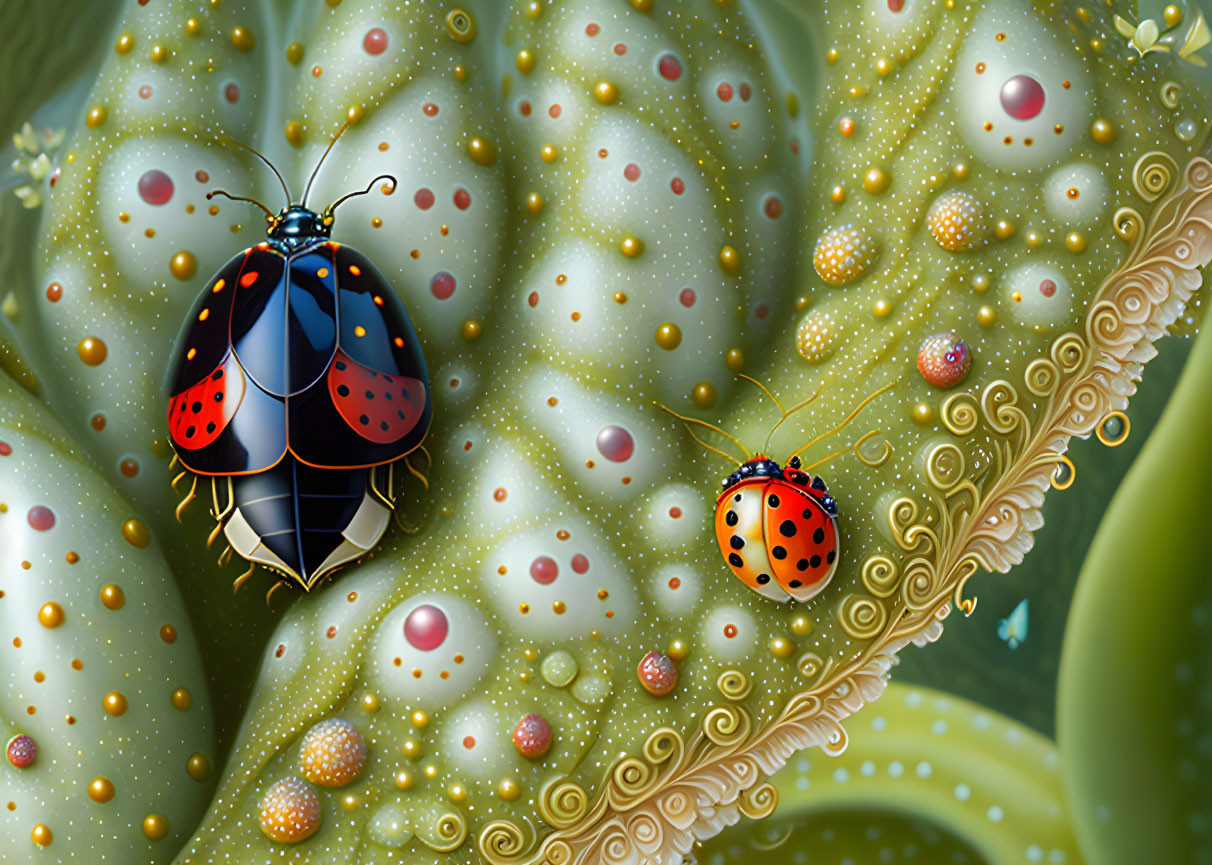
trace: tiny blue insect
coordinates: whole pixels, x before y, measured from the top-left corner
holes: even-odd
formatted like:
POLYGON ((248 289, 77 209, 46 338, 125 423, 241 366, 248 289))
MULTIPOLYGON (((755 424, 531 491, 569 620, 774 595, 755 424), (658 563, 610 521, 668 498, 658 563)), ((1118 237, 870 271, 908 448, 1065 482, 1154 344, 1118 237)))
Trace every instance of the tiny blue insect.
POLYGON ((999 638, 1006 642, 1011 649, 1015 649, 1027 638, 1028 630, 1028 599, 1023 599, 1014 609, 1006 619, 1000 620, 997 630, 999 638))

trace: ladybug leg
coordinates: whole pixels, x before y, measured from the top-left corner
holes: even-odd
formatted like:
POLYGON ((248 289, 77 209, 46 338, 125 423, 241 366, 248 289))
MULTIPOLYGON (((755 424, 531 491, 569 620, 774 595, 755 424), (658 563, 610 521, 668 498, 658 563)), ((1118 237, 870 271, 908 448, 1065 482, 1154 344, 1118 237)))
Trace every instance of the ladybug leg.
POLYGON ((170 485, 175 493, 178 482, 183 478, 190 473, 186 470, 184 470, 170 480, 170 485))
POLYGON ((409 527, 404 525, 400 519, 397 511, 393 511, 393 518, 399 528, 407 535, 415 535, 420 531, 420 527, 409 527))
POLYGON ((428 491, 429 483, 426 477, 422 474, 414 467, 412 465, 407 456, 406 455, 403 459, 404 464, 411 474, 419 479, 428 491))
POLYGON ((241 574, 233 583, 233 593, 238 591, 245 581, 251 577, 255 569, 255 564, 250 564, 248 570, 241 574))
POLYGON ((195 475, 189 492, 178 505, 175 512, 176 518, 179 523, 183 522, 182 517, 183 512, 196 497, 197 476, 195 475))
POLYGON ((270 601, 272 594, 279 588, 286 584, 281 581, 274 583, 267 592, 266 597, 266 604, 268 609, 271 605, 271 601, 270 601))
POLYGON ((209 549, 218 537, 223 528, 223 522, 217 521, 214 528, 209 535, 206 544, 207 548, 209 549))
POLYGON ((226 476, 227 491, 226 506, 219 505, 220 478, 212 478, 212 497, 213 505, 210 513, 216 521, 216 525, 208 537, 206 544, 208 550, 217 538, 226 524, 228 518, 233 511, 235 506, 233 497, 230 490, 231 478, 226 476))
POLYGON ((225 548, 218 558, 217 562, 220 567, 224 566, 231 560, 233 552, 229 543, 225 548))

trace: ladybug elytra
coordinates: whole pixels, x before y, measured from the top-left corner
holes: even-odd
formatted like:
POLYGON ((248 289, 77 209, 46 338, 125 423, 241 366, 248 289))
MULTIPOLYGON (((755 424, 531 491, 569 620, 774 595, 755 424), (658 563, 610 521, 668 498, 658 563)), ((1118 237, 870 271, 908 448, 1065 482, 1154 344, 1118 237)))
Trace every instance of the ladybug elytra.
MULTIPOLYGON (((385 534, 395 505, 396 463, 421 446, 430 425, 432 406, 426 361, 411 321, 392 286, 365 255, 330 239, 335 210, 346 198, 367 193, 388 174, 375 178, 365 191, 347 194, 319 213, 306 208, 307 194, 324 157, 318 163, 300 204, 294 204, 283 178, 264 157, 252 150, 279 176, 289 204, 276 215, 255 199, 237 198, 219 190, 209 193, 259 205, 267 214, 267 239, 227 261, 202 289, 179 333, 168 368, 170 442, 179 462, 198 479, 210 479, 216 527, 210 541, 222 530, 232 550, 252 564, 236 582, 237 588, 260 563, 288 583, 309 591, 335 569, 368 553, 385 534)), ((177 513, 194 497, 192 489, 177 513)))

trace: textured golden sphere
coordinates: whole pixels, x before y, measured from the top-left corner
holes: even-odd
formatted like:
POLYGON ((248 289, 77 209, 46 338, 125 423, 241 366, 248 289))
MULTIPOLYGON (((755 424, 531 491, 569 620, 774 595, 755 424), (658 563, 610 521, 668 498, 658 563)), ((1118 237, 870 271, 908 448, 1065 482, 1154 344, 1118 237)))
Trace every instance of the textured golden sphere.
POLYGON ((813 257, 813 264, 818 274, 827 282, 834 285, 842 285, 863 275, 873 263, 877 252, 876 245, 866 231, 852 224, 845 224, 826 231, 817 241, 813 257))
POLYGON ((268 789, 260 804, 259 821, 263 832, 274 841, 289 843, 301 841, 315 832, 321 821, 321 809, 318 795, 308 783, 299 778, 291 776, 277 782, 268 789))
POLYGON ((625 256, 633 258, 642 254, 644 250, 644 244, 642 240, 629 236, 622 239, 620 246, 620 250, 625 256))
POLYGON ((359 774, 367 755, 367 746, 361 734, 353 724, 342 719, 328 719, 317 724, 310 729, 303 739, 300 756, 303 774, 310 782, 327 787, 338 787, 349 783, 359 774))
POLYGON ((187 772, 195 781, 202 781, 210 776, 212 769, 211 761, 205 755, 196 752, 190 756, 187 762, 187 772))
POLYGON ((103 776, 97 776, 88 784, 88 795, 94 802, 103 803, 110 801, 115 794, 115 788, 111 780, 103 776))
POLYGON ((122 528, 122 533, 125 540, 133 546, 140 548, 146 548, 149 544, 151 539, 150 534, 145 526, 139 520, 131 519, 124 522, 122 528))
POLYGON ((38 617, 40 624, 47 628, 55 628, 61 625, 65 618, 64 610, 61 605, 56 602, 46 602, 39 610, 38 617))
POLYGON ((238 50, 246 52, 254 49, 256 41, 255 37, 251 30, 243 27, 234 27, 231 32, 231 36, 232 42, 238 50))
POLYGON ((936 242, 944 249, 951 251, 964 251, 979 247, 986 235, 984 209, 980 201, 970 194, 959 191, 950 191, 938 197, 927 213, 927 227, 936 242))
POLYGON ((193 253, 183 250, 175 254, 170 263, 170 270, 173 276, 180 280, 189 280, 196 274, 197 268, 197 260, 193 253))
POLYGON ((667 350, 672 350, 677 348, 680 344, 682 340, 682 333, 679 327, 673 323, 667 322, 660 325, 657 329, 655 335, 656 342, 660 348, 667 350))
POLYGON ((163 838, 167 835, 169 828, 168 821, 164 816, 156 814, 150 814, 144 818, 142 825, 142 829, 145 836, 151 840, 159 840, 163 838))
POLYGON ((128 702, 125 696, 121 692, 113 691, 107 694, 103 699, 103 707, 105 712, 112 716, 122 716, 127 710, 128 706, 128 702))
POLYGON ((594 97, 602 104, 607 105, 613 104, 617 102, 619 98, 619 90, 613 83, 605 81, 600 81, 595 86, 593 90, 594 97))
POLYGON ((829 312, 812 312, 800 322, 796 332, 796 347, 799 354, 807 361, 811 363, 821 362, 833 354, 835 348, 834 341, 836 330, 835 320, 829 312))
POLYGON ((107 584, 100 590, 100 598, 103 605, 110 610, 117 610, 123 608, 125 601, 124 591, 118 586, 114 584, 107 584))
POLYGON ((486 166, 494 163, 496 158, 495 147, 485 139, 477 136, 471 138, 468 143, 468 153, 471 159, 478 164, 486 166))
POLYGON ((715 387, 711 382, 704 380, 695 385, 692 390, 691 397, 695 405, 704 409, 712 407, 715 403, 717 398, 717 392, 715 387))
POLYGON ((85 364, 92 366, 98 365, 106 359, 108 352, 106 344, 99 338, 89 336, 80 341, 77 348, 78 355, 85 364))

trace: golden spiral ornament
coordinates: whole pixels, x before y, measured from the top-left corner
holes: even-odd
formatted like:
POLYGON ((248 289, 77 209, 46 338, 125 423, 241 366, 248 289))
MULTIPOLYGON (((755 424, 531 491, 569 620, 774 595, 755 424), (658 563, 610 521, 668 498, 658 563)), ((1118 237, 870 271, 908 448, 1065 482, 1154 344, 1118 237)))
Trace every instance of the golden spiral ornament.
POLYGON ((745 699, 752 690, 752 684, 746 675, 738 670, 727 670, 720 675, 717 681, 717 686, 722 695, 731 700, 737 701, 745 699))
POLYGON ((886 598, 895 593, 900 577, 899 568, 896 562, 889 557, 882 555, 873 555, 864 562, 861 572, 861 578, 864 586, 871 595, 880 598, 886 598))
POLYGON ((1028 365, 1024 375, 1024 382, 1029 392, 1038 397, 1045 398, 1051 396, 1055 391, 1060 379, 1060 372, 1055 363, 1044 358, 1037 358, 1028 365))
POLYGON ((888 617, 887 610, 877 599, 864 595, 849 595, 843 600, 839 612, 838 619, 841 626, 853 639, 868 640, 879 634, 887 623, 888 617))
POLYGON ((738 808, 748 819, 761 819, 773 813, 778 803, 778 791, 771 783, 762 783, 749 788, 743 791, 738 799, 738 808))
POLYGON ((951 395, 945 400, 940 410, 940 418, 945 428, 954 435, 961 436, 967 436, 975 430, 979 420, 979 412, 975 400, 970 394, 962 392, 951 395))
POLYGON ((1159 198, 1169 187, 1178 173, 1178 165, 1172 157, 1161 151, 1151 151, 1142 155, 1133 166, 1132 181, 1135 191, 1144 201, 1151 203, 1159 198))
POLYGON ((551 826, 558 829, 571 826, 581 819, 588 810, 588 797, 584 789, 568 778, 560 778, 545 786, 541 794, 538 807, 540 817, 551 826))
POLYGON ((751 724, 749 716, 743 709, 733 706, 721 706, 712 709, 705 716, 702 722, 702 731, 711 742, 722 747, 730 747, 738 744, 748 737, 751 724))

